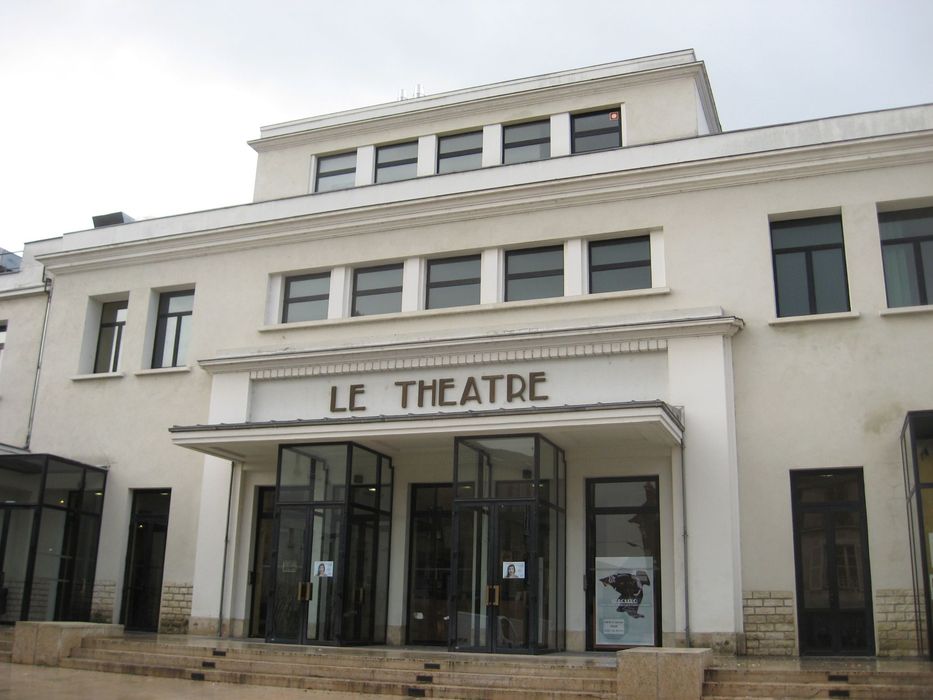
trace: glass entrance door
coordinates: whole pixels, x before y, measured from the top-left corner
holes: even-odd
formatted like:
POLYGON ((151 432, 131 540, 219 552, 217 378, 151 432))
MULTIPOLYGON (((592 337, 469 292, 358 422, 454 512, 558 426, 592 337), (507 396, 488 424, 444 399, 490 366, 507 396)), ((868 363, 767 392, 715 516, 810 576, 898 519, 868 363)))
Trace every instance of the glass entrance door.
POLYGON ((409 562, 407 643, 413 645, 447 645, 449 631, 448 592, 451 584, 450 577, 452 522, 452 484, 413 484, 411 488, 411 502, 409 562))
POLYGON ((798 614, 801 655, 869 655, 874 653, 868 550, 862 473, 860 469, 841 469, 825 471, 791 471, 794 519, 798 614))

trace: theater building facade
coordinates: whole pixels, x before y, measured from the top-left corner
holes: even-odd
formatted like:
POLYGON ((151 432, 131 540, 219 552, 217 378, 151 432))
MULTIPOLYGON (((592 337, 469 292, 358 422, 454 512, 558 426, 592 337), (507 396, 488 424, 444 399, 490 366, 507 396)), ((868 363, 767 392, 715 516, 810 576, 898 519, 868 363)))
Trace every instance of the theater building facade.
POLYGON ((689 645, 747 654, 928 655, 933 538, 933 106, 918 106, 723 133, 704 64, 682 51, 369 107, 266 127, 251 145, 259 156, 252 204, 143 221, 115 215, 92 228, 32 243, 0 280, 0 486, 2 492, 3 621, 87 616, 139 629, 320 645, 435 645, 455 651, 518 653, 689 645), (95 482, 49 482, 52 495, 20 485, 35 455, 58 455, 95 482), (69 544, 92 541, 99 530, 92 579, 73 573, 69 544), (39 531, 31 575, 7 556, 17 539, 39 531))

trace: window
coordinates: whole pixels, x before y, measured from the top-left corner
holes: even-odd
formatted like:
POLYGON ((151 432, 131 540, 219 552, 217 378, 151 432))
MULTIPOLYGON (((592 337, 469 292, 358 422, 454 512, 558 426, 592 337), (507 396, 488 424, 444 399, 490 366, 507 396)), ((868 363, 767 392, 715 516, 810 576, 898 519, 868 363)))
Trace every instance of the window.
POLYGON ((771 234, 778 317, 786 317, 849 311, 849 303, 841 218, 837 216, 825 216, 799 220, 771 222, 771 234))
POLYGON ((482 164, 482 157, 483 135, 481 131, 440 137, 438 141, 437 172, 440 174, 470 170, 480 168, 482 164))
POLYGON ((887 301, 889 308, 933 304, 933 207, 912 210, 879 214, 879 221, 887 301))
POLYGON ((418 145, 417 141, 405 143, 378 147, 376 151, 376 183, 390 182, 413 178, 417 175, 417 165, 418 145))
POLYGON ((506 253, 506 280, 505 301, 512 301, 562 296, 564 288, 563 275, 563 246, 510 251, 506 253))
POLYGON ((104 303, 101 308, 101 317, 93 373, 108 373, 118 371, 122 342, 123 330, 125 325, 128 305, 127 300, 104 303))
POLYGON ((620 110, 615 108, 571 116, 572 146, 572 153, 580 153, 621 147, 621 125, 620 110))
POLYGON ((402 284, 403 268, 402 264, 395 264, 383 266, 359 269, 354 271, 353 299, 352 316, 360 316, 397 312, 401 311, 402 284))
POLYGON ((152 367, 155 368, 175 367, 184 365, 187 347, 190 334, 194 295, 194 290, 161 293, 159 299, 152 367))
POLYGON ((503 164, 519 163, 546 159, 550 157, 550 120, 533 122, 506 126, 503 129, 503 164))
POLYGON ((315 188, 315 192, 323 192, 353 187, 355 183, 356 157, 356 152, 319 157, 317 161, 317 170, 315 188))
POLYGON ((594 293, 651 288, 650 240, 648 236, 635 237, 612 240, 591 242, 589 246, 589 292, 594 293))
POLYGON ((290 277, 286 278, 282 316, 283 323, 319 320, 327 319, 330 281, 330 273, 322 273, 290 277))
POLYGON ((427 270, 426 299, 425 308, 430 309, 445 308, 478 304, 480 300, 480 255, 470 256, 427 261, 427 270))
POLYGON ((6 340, 7 326, 7 321, 0 321, 0 366, 2 366, 2 362, 4 351, 5 344, 6 340))

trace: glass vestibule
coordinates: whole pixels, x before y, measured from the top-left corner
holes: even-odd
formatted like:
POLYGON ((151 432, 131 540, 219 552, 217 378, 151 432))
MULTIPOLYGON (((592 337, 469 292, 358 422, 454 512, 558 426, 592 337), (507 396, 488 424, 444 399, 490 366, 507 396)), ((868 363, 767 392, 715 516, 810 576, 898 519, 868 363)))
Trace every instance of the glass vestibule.
POLYGON ((266 628, 268 642, 334 644, 366 644, 385 643, 387 618, 388 575, 393 467, 390 458, 353 443, 284 446, 280 448, 275 501, 273 569, 266 628))
POLYGON ((450 648, 454 650, 535 653, 563 650, 565 643, 565 484, 566 464, 563 452, 539 434, 518 436, 457 438, 455 445, 453 545, 451 562, 450 648))
POLYGON ((904 469, 907 513, 910 531, 909 538, 913 577, 915 629, 919 653, 933 659, 933 410, 908 412, 901 438, 904 469))

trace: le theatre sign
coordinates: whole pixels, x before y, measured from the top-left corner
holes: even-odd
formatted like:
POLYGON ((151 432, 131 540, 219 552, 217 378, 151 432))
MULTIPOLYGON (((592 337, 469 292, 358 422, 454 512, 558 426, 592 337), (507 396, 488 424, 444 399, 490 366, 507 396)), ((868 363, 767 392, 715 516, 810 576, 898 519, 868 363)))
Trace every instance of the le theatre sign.
MULTIPOLYGON (((547 401, 550 397, 543 391, 548 377, 546 371, 532 371, 524 374, 514 373, 470 375, 462 379, 447 377, 423 379, 402 379, 394 382, 399 410, 405 410, 414 407, 421 409, 428 407, 467 407, 484 406, 505 403, 547 401)), ((329 413, 366 412, 366 383, 354 383, 347 385, 331 385, 329 413)))

